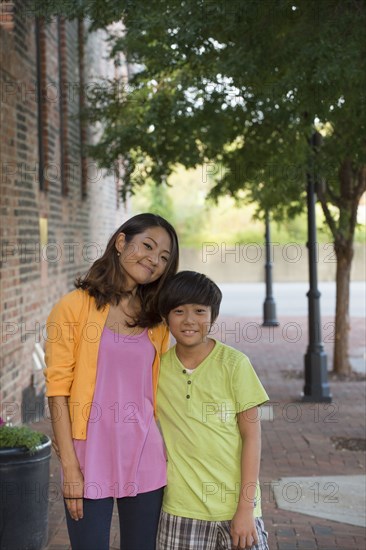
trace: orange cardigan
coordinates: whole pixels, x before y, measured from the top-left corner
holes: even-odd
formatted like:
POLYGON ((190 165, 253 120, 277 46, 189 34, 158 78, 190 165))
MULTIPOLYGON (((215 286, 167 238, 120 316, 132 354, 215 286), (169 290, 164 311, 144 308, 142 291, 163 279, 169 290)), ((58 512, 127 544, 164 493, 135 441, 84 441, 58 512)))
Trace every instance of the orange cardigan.
MULTIPOLYGON (((95 388, 99 345, 101 336, 109 310, 109 305, 100 310, 96 308, 95 300, 85 291, 77 289, 64 296, 53 308, 46 323, 47 331, 47 339, 45 345, 45 357, 46 367, 45 372, 47 396, 68 396, 73 439, 86 439, 87 425, 95 388)), ((156 395, 160 364, 160 356, 169 348, 169 330, 163 323, 153 328, 148 328, 148 334, 156 352, 152 367, 154 406, 156 412, 156 395)))

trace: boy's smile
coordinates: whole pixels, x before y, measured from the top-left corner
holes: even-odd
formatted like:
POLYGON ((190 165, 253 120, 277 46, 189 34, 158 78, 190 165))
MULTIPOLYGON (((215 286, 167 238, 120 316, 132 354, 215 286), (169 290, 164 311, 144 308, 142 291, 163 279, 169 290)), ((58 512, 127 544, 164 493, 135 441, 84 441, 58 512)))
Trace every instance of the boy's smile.
POLYGON ((211 307, 198 304, 185 304, 175 308, 168 313, 168 324, 171 332, 176 340, 178 345, 184 347, 193 347, 208 343, 207 342, 207 336, 211 327, 211 307))

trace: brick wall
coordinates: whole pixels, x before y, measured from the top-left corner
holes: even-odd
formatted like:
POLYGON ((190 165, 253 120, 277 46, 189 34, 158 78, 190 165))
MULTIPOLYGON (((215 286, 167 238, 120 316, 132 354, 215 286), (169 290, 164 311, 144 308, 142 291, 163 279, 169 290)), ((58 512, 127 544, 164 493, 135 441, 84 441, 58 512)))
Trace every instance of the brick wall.
POLYGON ((15 1, 11 20, 0 26, 0 65, 1 119, 0 149, 1 223, 0 231, 1 247, 0 283, 1 287, 1 340, 0 388, 1 416, 12 416, 15 422, 20 419, 23 391, 29 387, 33 376, 36 393, 41 395, 44 387, 42 374, 33 367, 32 359, 35 343, 43 343, 45 321, 52 306, 63 294, 72 289, 75 276, 84 272, 102 249, 110 235, 127 217, 127 208, 118 200, 116 183, 112 177, 95 177, 94 162, 82 157, 81 139, 87 135, 77 116, 80 108, 80 71, 84 69, 86 86, 93 70, 93 56, 89 54, 98 45, 98 74, 111 70, 106 63, 100 64, 103 56, 104 36, 100 33, 89 36, 87 43, 81 45, 80 40, 85 34, 77 21, 69 22, 55 19, 47 25, 40 21, 37 29, 35 18, 25 12, 25 1, 15 1), (40 84, 38 95, 37 80, 40 84))

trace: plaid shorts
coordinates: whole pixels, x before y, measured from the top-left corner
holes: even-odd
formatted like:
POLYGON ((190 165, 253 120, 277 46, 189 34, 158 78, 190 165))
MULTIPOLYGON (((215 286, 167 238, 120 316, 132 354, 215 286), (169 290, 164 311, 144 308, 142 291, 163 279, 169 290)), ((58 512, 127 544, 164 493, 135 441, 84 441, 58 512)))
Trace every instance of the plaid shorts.
MULTIPOLYGON (((176 516, 163 512, 161 512, 157 538, 157 543, 156 550, 232 550, 232 542, 230 534, 230 521, 224 521, 214 522, 194 519, 176 516)), ((255 518, 257 532, 259 540, 257 545, 252 546, 250 550, 269 550, 267 539, 268 535, 264 528, 263 520, 260 518, 255 518)))

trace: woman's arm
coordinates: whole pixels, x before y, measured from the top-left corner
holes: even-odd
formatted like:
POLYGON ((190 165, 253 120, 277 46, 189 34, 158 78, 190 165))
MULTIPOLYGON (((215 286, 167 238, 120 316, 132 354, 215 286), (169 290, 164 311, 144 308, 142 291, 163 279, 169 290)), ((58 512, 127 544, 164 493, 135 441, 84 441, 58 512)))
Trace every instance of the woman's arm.
POLYGON ((73 519, 77 520, 83 518, 83 504, 84 480, 74 448, 72 438, 71 422, 68 405, 68 397, 64 396, 54 396, 48 398, 53 431, 56 442, 58 454, 62 465, 63 475, 63 493, 69 513, 73 519))
POLYGON ((239 500, 236 512, 231 523, 231 533, 234 547, 238 546, 242 548, 249 547, 258 543, 258 539, 253 512, 254 512, 255 500, 257 483, 259 475, 261 448, 261 430, 259 416, 257 406, 237 414, 238 425, 242 441, 241 468, 241 488, 239 500))

